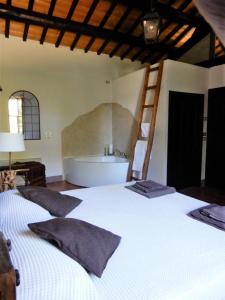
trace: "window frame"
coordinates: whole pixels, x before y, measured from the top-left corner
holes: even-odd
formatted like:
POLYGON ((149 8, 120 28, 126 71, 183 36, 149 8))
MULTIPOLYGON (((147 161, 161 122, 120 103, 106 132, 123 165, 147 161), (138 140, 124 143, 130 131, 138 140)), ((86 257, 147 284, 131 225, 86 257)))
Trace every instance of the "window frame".
MULTIPOLYGON (((22 132, 24 136, 24 140, 41 140, 41 135, 40 118, 40 105, 38 99, 32 92, 25 90, 18 90, 14 92, 13 92, 8 99, 8 119, 10 118, 9 105, 9 100, 14 97, 15 98, 16 98, 15 94, 20 93, 27 93, 31 95, 36 100, 36 104, 38 104, 34 107, 37 107, 38 111, 38 119, 37 126, 39 134, 39 136, 38 138, 34 138, 33 135, 33 126, 32 129, 32 138, 27 138, 26 135, 26 131, 24 127, 24 123, 26 125, 25 121, 24 120, 24 116, 25 116, 24 112, 23 103, 22 104, 22 132)), ((33 117, 32 111, 30 115, 32 119, 32 115, 33 117)), ((32 107, 32 106, 33 105, 29 106, 32 107)), ((32 122, 31 123, 32 125, 32 122)))

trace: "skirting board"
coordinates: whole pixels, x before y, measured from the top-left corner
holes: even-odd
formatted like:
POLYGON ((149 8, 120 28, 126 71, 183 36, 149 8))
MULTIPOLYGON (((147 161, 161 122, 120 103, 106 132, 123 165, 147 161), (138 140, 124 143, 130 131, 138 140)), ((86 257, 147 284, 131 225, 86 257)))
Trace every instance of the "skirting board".
POLYGON ((61 175, 57 175, 59 176, 52 176, 46 177, 46 182, 49 183, 60 181, 64 180, 63 179, 63 176, 61 175))

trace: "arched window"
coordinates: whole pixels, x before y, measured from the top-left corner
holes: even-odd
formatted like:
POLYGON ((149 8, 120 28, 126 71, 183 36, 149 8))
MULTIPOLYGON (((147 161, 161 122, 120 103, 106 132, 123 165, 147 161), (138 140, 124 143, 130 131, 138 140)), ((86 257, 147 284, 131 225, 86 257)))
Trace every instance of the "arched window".
POLYGON ((10 132, 13 133, 24 133, 24 139, 29 140, 40 140, 40 115, 39 104, 37 98, 31 93, 27 91, 17 91, 10 96, 8 103, 9 116, 10 132))

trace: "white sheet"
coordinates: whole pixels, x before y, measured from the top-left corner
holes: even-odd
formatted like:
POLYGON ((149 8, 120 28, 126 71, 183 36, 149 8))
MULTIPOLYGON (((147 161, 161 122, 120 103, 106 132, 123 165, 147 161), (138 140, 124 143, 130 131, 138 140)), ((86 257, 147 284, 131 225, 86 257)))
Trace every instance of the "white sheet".
POLYGON ((21 281, 20 286, 17 287, 17 300, 97 300, 97 295, 96 289, 90 277, 80 265, 57 249, 52 245, 46 241, 42 240, 29 230, 26 224, 46 220, 52 218, 48 212, 39 206, 23 198, 14 190, 0 194, 0 229, 5 235, 5 237, 11 239, 12 245, 12 249, 10 255, 15 268, 19 270, 21 281))
POLYGON ((120 245, 110 260, 101 279, 91 275, 99 294, 101 300, 199 300, 225 300, 225 232, 219 230, 185 216, 189 211, 205 205, 205 203, 177 193, 151 199, 146 198, 120 186, 111 186, 72 191, 67 193, 84 199, 83 203, 67 216, 82 219, 107 229, 123 237, 120 245))
POLYGON ((85 220, 122 236, 121 243, 109 261, 101 279, 93 275, 89 276, 77 263, 46 242, 40 239, 27 229, 26 223, 39 221, 51 218, 47 211, 18 196, 13 196, 13 192, 6 192, 2 198, 0 193, 0 228, 12 241, 13 246, 12 257, 14 265, 21 271, 21 285, 18 289, 18 300, 91 300, 97 297, 101 300, 225 300, 225 232, 187 217, 186 213, 205 204, 205 203, 177 193, 151 199, 146 198, 131 191, 119 185, 114 186, 100 187, 65 192, 80 197, 84 201, 67 216, 85 220), (55 289, 58 283, 60 288, 55 289))

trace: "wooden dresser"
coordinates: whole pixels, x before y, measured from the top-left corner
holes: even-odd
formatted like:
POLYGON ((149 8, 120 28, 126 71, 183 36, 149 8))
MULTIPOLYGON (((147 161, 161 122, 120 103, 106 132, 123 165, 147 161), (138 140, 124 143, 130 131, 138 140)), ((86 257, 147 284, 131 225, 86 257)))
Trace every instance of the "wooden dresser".
MULTIPOLYGON (((23 175, 26 183, 26 185, 41 186, 45 187, 46 185, 45 166, 45 165, 35 161, 31 161, 27 162, 17 162, 13 164, 12 164, 11 168, 14 170, 19 170, 18 173, 18 175, 23 175)), ((10 168, 7 166, 1 166, 0 169, 0 171, 7 170, 10 168)))

